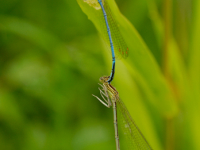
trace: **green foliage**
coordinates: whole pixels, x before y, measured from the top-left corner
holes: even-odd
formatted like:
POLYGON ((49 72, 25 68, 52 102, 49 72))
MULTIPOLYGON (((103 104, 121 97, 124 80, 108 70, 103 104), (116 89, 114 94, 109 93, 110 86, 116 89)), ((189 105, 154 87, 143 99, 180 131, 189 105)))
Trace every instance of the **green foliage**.
MULTIPOLYGON (((27 1, 23 0, 17 1, 0 1, 0 150, 7 150, 22 149, 35 150, 68 149, 72 150, 115 149, 114 133, 112 115, 112 109, 107 109, 96 100, 91 94, 99 95, 98 84, 99 77, 110 74, 111 66, 111 55, 101 38, 104 34, 100 23, 99 10, 81 0, 75 0, 52 1, 43 0, 27 1), (95 26, 100 34, 98 36, 95 26)), ((200 25, 200 4, 199 0, 187 1, 173 1, 170 10, 163 0, 118 0, 116 5, 115 0, 107 0, 121 32, 129 48, 129 56, 126 60, 122 58, 116 62, 116 73, 113 83, 136 123, 154 150, 168 149, 185 150, 192 149, 196 150, 200 149, 199 141, 200 137, 200 108, 200 93, 200 45, 199 41, 200 25), (165 11, 174 17, 168 19, 172 22, 167 24, 165 11), (170 36, 166 39, 168 32, 170 36)), ((123 149, 127 143, 120 133, 120 141, 123 149)))

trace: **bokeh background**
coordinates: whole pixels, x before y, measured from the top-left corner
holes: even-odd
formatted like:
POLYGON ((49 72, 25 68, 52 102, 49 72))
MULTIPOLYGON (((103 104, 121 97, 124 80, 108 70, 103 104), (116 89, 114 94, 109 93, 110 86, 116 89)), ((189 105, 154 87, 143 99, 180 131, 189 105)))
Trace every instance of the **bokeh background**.
MULTIPOLYGON (((98 87, 99 77, 109 75, 111 67, 111 56, 94 24, 88 19, 89 13, 83 11, 87 4, 82 5, 81 0, 35 0, 31 1, 23 0, 1 0, 0 5, 0 150, 98 150, 115 149, 114 133, 112 115, 112 110, 105 107, 92 96, 92 94, 99 95, 98 87)), ((117 60, 116 77, 113 83, 121 94, 121 98, 128 107, 130 113, 149 142, 153 149, 179 150, 200 149, 200 128, 199 106, 200 52, 199 38, 200 30, 200 0, 115 0, 121 13, 126 17, 133 32, 146 50, 140 53, 140 49, 130 49, 130 53, 147 54, 149 61, 142 56, 137 59, 148 64, 142 71, 138 69, 140 64, 135 62, 131 56, 127 60, 117 60), (121 68, 122 62, 127 63, 124 72, 121 68)), ((123 134, 121 134, 121 145, 125 147, 127 141, 123 140, 123 134)), ((116 7, 114 1, 110 0, 111 10, 116 7)), ((135 40, 127 36, 124 40, 130 39, 134 44, 135 40)), ((126 32, 122 33, 126 36, 126 32)))

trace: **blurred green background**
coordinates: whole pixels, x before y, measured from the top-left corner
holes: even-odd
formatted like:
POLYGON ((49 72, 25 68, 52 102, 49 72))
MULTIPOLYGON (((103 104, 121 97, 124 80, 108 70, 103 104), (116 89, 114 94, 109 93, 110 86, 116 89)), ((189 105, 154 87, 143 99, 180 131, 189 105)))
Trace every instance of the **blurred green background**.
MULTIPOLYGON (((109 75, 111 67, 111 57, 101 37, 101 30, 95 17, 96 10, 81 0, 35 0, 31 1, 23 0, 11 0, 7 1, 0 1, 0 150, 7 150, 106 150, 115 149, 112 109, 106 108, 91 95, 99 95, 98 87, 99 77, 109 75)), ((116 67, 116 74, 113 84, 118 89, 121 98, 127 106, 133 118, 149 142, 153 149, 180 150, 200 150, 200 115, 200 93, 200 41, 200 0, 116 0, 116 5, 113 0, 108 0, 112 11, 120 25, 120 29, 129 47, 130 57, 125 60, 117 60, 116 67), (122 17, 120 11, 127 19, 122 17)), ((122 147, 126 146, 127 141, 123 140, 123 134, 120 134, 122 147)))

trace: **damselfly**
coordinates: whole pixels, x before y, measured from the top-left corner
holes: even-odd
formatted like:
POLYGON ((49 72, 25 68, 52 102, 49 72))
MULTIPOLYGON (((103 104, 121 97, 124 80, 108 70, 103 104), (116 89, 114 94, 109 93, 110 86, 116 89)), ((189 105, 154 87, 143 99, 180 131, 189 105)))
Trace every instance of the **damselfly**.
POLYGON ((103 84, 99 84, 102 88, 101 90, 99 87, 100 93, 101 97, 102 95, 103 100, 98 97, 94 95, 93 96, 97 98, 102 104, 109 108, 111 106, 113 106, 113 111, 114 123, 115 133, 116 149, 119 150, 120 150, 119 138, 118 131, 117 111, 117 107, 118 108, 123 120, 125 124, 125 127, 122 129, 125 129, 124 133, 128 138, 128 142, 131 143, 131 149, 136 150, 152 150, 152 149, 143 135, 133 120, 126 107, 119 97, 119 93, 117 91, 115 87, 114 87, 106 81, 109 79, 109 76, 104 76, 100 78, 100 82, 103 84))
POLYGON ((105 22, 107 29, 108 36, 109 38, 110 44, 112 55, 112 67, 111 74, 107 82, 109 83, 113 80, 115 71, 115 56, 114 49, 119 52, 122 56, 126 58, 128 55, 128 48, 125 43, 123 38, 117 26, 117 24, 111 12, 111 10, 106 0, 98 0, 98 1, 100 5, 104 16, 105 22), (113 47, 116 46, 116 48, 113 47), (116 43, 115 45, 113 44, 116 43))
POLYGON ((101 29, 103 33, 103 35, 107 42, 109 41, 110 46, 112 55, 112 68, 111 73, 107 82, 109 83, 113 80, 115 71, 115 52, 124 58, 126 58, 128 55, 129 50, 120 31, 118 27, 119 25, 114 17, 110 8, 107 1, 105 0, 82 0, 87 3, 98 11, 102 10, 101 13, 103 15, 96 16, 98 17, 97 19, 101 20, 103 19, 105 21, 100 21, 101 23, 101 29), (99 4, 100 6, 97 5, 99 4), (105 30, 107 31, 104 31, 105 30))

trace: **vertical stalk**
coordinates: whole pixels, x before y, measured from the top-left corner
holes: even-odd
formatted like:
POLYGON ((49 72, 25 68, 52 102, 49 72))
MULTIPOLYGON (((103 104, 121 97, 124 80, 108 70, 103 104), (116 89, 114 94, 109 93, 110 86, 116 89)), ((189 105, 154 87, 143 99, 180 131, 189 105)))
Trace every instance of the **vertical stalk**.
MULTIPOLYGON (((169 53, 170 43, 172 31, 172 0, 164 0, 164 39, 163 56, 163 72, 165 77, 169 84, 172 89, 173 93, 175 88, 172 80, 171 80, 169 64, 169 53)), ((174 150, 174 118, 166 118, 166 150, 174 150)))
POLYGON ((174 118, 167 118, 166 121, 166 150, 174 150, 174 139, 175 141, 174 136, 175 136, 174 133, 175 135, 174 130, 174 118))
POLYGON ((169 48, 171 33, 171 15, 172 9, 171 11, 172 5, 172 1, 170 0, 164 0, 164 41, 163 56, 163 71, 166 78, 170 77, 169 76, 168 55, 169 48))

